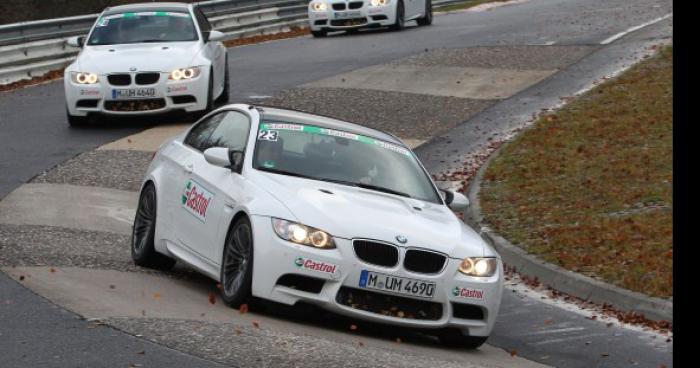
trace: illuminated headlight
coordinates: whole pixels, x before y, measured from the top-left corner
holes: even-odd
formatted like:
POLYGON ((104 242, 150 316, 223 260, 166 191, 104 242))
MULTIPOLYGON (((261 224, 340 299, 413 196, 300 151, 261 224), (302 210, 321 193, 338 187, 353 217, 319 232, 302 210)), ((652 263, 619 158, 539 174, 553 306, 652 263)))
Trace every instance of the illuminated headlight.
POLYGON ((177 81, 179 80, 196 78, 200 73, 200 69, 197 67, 189 67, 191 68, 176 69, 171 72, 168 79, 177 81))
POLYGON ((468 257, 463 260, 459 266, 459 271, 467 275, 471 276, 484 277, 488 277, 492 276, 495 272, 497 268, 497 262, 496 258, 488 258, 468 257))
POLYGON ((370 2, 371 6, 378 7, 384 6, 388 4, 389 2, 389 0, 371 0, 370 2))
POLYGON ((74 83, 83 84, 96 84, 99 82, 98 79, 98 75, 94 73, 78 72, 72 72, 71 74, 71 78, 74 83))
POLYGON ((280 238, 296 243, 323 249, 330 249, 335 248, 335 244, 331 235, 321 230, 300 224, 276 218, 272 218, 272 225, 275 232, 280 238))
POLYGON ((318 12, 323 12, 327 10, 327 3, 323 2, 311 2, 310 5, 311 10, 318 12))

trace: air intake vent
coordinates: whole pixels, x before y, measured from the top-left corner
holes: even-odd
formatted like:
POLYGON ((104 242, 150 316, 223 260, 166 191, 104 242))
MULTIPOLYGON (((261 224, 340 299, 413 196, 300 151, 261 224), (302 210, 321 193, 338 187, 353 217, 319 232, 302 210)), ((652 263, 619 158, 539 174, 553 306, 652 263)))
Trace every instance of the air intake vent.
POLYGON ((358 258, 368 263, 386 267, 394 267, 398 262, 399 253, 397 247, 389 244, 363 240, 354 240, 353 244, 355 252, 358 258))
POLYGON ((131 84, 131 76, 128 74, 110 74, 112 75, 108 75, 108 80, 111 85, 120 86, 127 86, 131 84))
POLYGON ((141 85, 148 85, 157 83, 160 77, 160 73, 138 73, 135 78, 136 84, 141 85))

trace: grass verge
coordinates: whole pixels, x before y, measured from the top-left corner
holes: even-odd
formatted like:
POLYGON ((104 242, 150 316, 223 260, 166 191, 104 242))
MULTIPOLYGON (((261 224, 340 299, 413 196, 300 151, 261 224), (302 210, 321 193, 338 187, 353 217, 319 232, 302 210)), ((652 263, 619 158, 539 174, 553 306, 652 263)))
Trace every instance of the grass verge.
POLYGON ((673 296, 672 157, 672 97, 673 51, 670 45, 614 79, 600 85, 557 112, 540 118, 532 127, 505 146, 487 169, 480 194, 485 219, 493 229, 515 244, 547 261, 628 289, 659 297, 673 296))

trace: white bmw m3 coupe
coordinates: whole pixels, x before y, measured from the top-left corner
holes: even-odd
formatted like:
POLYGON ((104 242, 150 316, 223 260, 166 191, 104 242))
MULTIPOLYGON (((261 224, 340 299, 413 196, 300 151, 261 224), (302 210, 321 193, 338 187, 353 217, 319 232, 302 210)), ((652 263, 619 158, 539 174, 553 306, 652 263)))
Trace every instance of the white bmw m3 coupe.
POLYGON ((406 22, 415 20, 419 26, 426 26, 432 24, 433 19, 432 0, 311 0, 308 7, 309 26, 314 37, 325 37, 329 31, 353 31, 363 28, 388 27, 394 30, 402 30, 406 22))
POLYGON ((215 99, 228 101, 229 87, 226 49, 221 42, 223 34, 213 29, 200 9, 191 4, 177 3, 141 3, 107 8, 100 15, 87 36, 71 38, 68 43, 73 46, 82 48, 76 60, 65 69, 64 84, 68 122, 72 125, 79 125, 86 122, 89 114, 127 115, 161 113, 172 111, 204 111, 212 108, 215 99))
POLYGON ((503 281, 503 266, 499 255, 453 213, 469 205, 463 194, 438 189, 413 152, 392 135, 352 123, 291 110, 236 104, 220 108, 203 117, 184 133, 164 143, 155 154, 143 181, 133 229, 131 249, 134 262, 141 266, 168 269, 179 260, 221 283, 222 299, 231 306, 239 306, 252 296, 290 305, 303 301, 338 313, 375 322, 412 327, 434 333, 446 343, 475 348, 481 345, 492 331, 500 305, 503 281))

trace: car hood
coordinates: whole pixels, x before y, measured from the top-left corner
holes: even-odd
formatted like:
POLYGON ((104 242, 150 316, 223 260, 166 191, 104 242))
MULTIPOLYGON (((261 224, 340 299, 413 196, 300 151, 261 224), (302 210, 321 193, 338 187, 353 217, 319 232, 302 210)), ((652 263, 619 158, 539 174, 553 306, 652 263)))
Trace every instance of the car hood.
POLYGON ((454 258, 461 258, 469 256, 485 256, 487 252, 485 243, 478 234, 457 218, 447 206, 426 202, 361 188, 282 175, 261 172, 256 182, 286 206, 297 218, 292 220, 326 231, 334 236, 347 239, 360 238, 380 240, 399 245, 396 238, 401 235, 407 239, 405 246, 426 248, 445 253, 454 258))
POLYGON ((189 67, 199 51, 199 42, 169 42, 167 43, 151 43, 93 46, 87 46, 78 58, 77 64, 81 71, 103 74, 118 72, 129 72, 132 67, 139 71, 150 71, 169 72, 177 68, 189 67))

